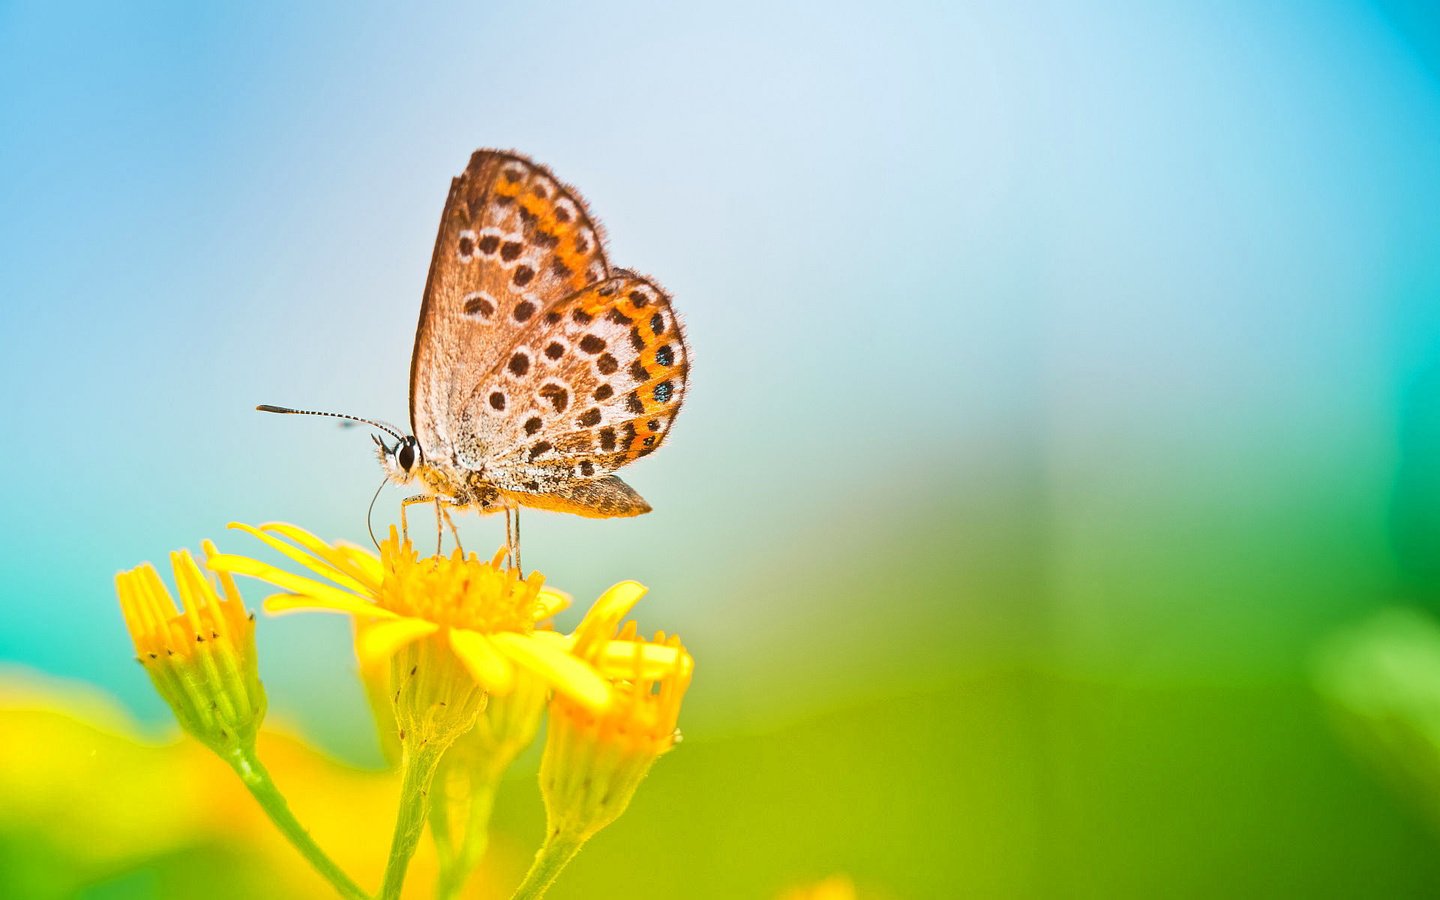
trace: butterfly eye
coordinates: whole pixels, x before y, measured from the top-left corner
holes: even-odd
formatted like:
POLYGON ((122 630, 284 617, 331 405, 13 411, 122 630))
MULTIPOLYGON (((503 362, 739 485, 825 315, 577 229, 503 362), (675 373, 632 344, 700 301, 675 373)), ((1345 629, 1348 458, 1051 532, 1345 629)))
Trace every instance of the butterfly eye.
POLYGON ((407 438, 400 446, 397 455, 398 462, 402 469, 408 472, 414 464, 415 460, 415 444, 413 438, 407 438))

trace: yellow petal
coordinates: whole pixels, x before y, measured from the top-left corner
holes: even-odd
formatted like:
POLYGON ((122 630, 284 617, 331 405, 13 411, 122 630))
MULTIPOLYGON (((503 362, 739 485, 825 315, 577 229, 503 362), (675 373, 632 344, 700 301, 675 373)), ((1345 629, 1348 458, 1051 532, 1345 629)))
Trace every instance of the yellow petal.
POLYGON ((257 528, 243 523, 231 522, 228 527, 246 532, 309 570, 359 594, 374 594, 372 590, 341 569, 333 560, 333 550, 308 533, 294 527, 271 524, 257 528), (320 553, 299 536, 291 537, 303 547, 298 548, 267 533, 273 529, 286 536, 300 535, 319 545, 320 553))
POLYGON ((187 549, 171 555, 178 587, 184 597, 188 595, 185 605, 187 618, 198 634, 207 630, 233 639, 236 635, 231 631, 232 620, 226 617, 227 611, 216 592, 213 578, 207 578, 187 549))
POLYGON ((372 553, 358 546, 340 541, 335 548, 350 562, 359 577, 376 587, 376 591, 383 580, 384 571, 380 560, 372 553))
POLYGON ((452 628, 449 633, 451 646, 478 682, 494 693, 499 694, 509 693, 513 685, 514 673, 512 663, 502 655, 485 635, 469 630, 452 628))
POLYGON ((372 619, 394 619, 399 618, 396 613, 336 591, 337 596, 320 598, 310 594, 276 594, 266 598, 263 603, 263 607, 267 614, 274 615, 305 611, 337 612, 372 619))
POLYGON ((257 578, 294 593, 306 595, 339 608, 349 609, 354 602, 361 599, 351 592, 345 591, 323 582, 297 575, 248 557, 232 554, 219 554, 207 560, 207 565, 213 570, 257 578))
POLYGON ((598 651, 604 641, 611 637, 620 621, 649 589, 635 581, 624 581, 613 586, 602 595, 587 613, 573 635, 575 655, 583 659, 590 659, 598 651))
MULTIPOLYGON (((240 594, 232 576, 227 572, 217 572, 220 583, 227 601, 233 602, 243 608, 243 599, 240 594)), ((212 541, 206 539, 201 542, 208 568, 208 561, 220 553, 212 541)))
POLYGON ((365 582, 372 592, 378 589, 383 573, 379 558, 376 554, 347 542, 339 541, 329 546, 320 538, 300 527, 282 522, 270 522, 259 525, 263 531, 281 534, 345 571, 348 575, 365 582))
MULTIPOLYGON (((153 565, 146 563, 131 572, 137 577, 136 585, 150 628, 156 640, 167 645, 187 640, 181 635, 185 631, 183 614, 178 614, 171 596, 153 565)), ((190 636, 193 640, 193 631, 190 636)))
POLYGON ((388 660, 398 649, 415 640, 438 630, 439 625, 424 620, 411 618, 397 618, 357 627, 356 642, 357 655, 362 664, 368 665, 388 660))
POLYGON ((602 711, 611 704, 612 694, 609 683, 590 666, 567 651, 557 641, 529 635, 502 632, 490 636, 496 647, 516 662, 551 683, 557 691, 594 711, 602 711))
POLYGON ((152 638, 153 629, 138 578, 133 572, 121 572, 116 575, 115 581, 123 616, 138 650, 149 649, 141 645, 152 638))
POLYGON ((548 588, 542 588, 537 595, 537 606, 535 618, 538 621, 552 617, 570 606, 572 601, 570 595, 563 592, 548 588))
POLYGON ((602 647, 594 660, 596 666, 606 677, 633 680, 656 680, 678 671, 683 673, 688 667, 688 654, 679 647, 645 641, 617 641, 608 642, 602 647))
POLYGON ((181 613, 184 617, 192 632, 198 635, 205 633, 207 624, 202 620, 202 613, 207 605, 206 596, 208 586, 188 550, 180 550, 170 553, 172 567, 176 580, 176 587, 180 600, 181 613))

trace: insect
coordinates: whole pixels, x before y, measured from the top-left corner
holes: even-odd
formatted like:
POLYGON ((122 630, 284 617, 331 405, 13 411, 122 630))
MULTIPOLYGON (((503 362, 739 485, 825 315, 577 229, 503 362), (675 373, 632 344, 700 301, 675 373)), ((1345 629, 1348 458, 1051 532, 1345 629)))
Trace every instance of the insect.
POLYGON ((505 513, 512 565, 519 568, 519 507, 529 507, 599 518, 636 516, 652 507, 613 472, 662 446, 684 399, 689 376, 688 349, 669 297, 652 279, 608 265, 599 228, 579 196, 544 167, 516 154, 483 149, 473 154, 465 171, 453 180, 444 208, 421 307, 410 372, 411 434, 374 420, 265 405, 257 408, 276 413, 333 415, 381 428, 394 442, 375 438, 387 481, 418 485, 421 492, 402 501, 401 514, 413 503, 434 502, 438 524, 452 508, 505 513))

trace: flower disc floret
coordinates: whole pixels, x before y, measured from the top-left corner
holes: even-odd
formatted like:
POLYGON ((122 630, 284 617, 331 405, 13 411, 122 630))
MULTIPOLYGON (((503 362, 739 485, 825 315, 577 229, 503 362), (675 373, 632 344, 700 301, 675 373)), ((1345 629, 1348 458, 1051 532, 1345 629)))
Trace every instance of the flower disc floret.
POLYGON ((393 536, 382 544, 381 556, 384 573, 376 601, 379 606, 402 616, 489 634, 504 632, 528 634, 534 631, 544 577, 537 573, 522 581, 513 572, 499 567, 497 559, 484 564, 473 554, 467 556, 457 549, 448 557, 421 557, 408 541, 402 544, 393 536))

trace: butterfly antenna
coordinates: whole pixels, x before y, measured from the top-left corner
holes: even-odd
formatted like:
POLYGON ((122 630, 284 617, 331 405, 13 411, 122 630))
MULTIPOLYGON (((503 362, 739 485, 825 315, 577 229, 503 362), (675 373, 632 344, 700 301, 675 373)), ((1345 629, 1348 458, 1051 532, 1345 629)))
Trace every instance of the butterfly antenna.
POLYGON ((389 478, 383 480, 372 498, 367 511, 367 529, 374 545, 377 551, 380 551, 380 544, 373 531, 373 510, 380 494, 389 478))
POLYGON ((384 422, 350 415, 319 411, 301 410, 266 404, 262 404, 255 407, 259 411, 279 414, 294 415, 307 415, 329 417, 366 424, 386 432, 398 440, 403 440, 405 436, 397 427, 384 422))

